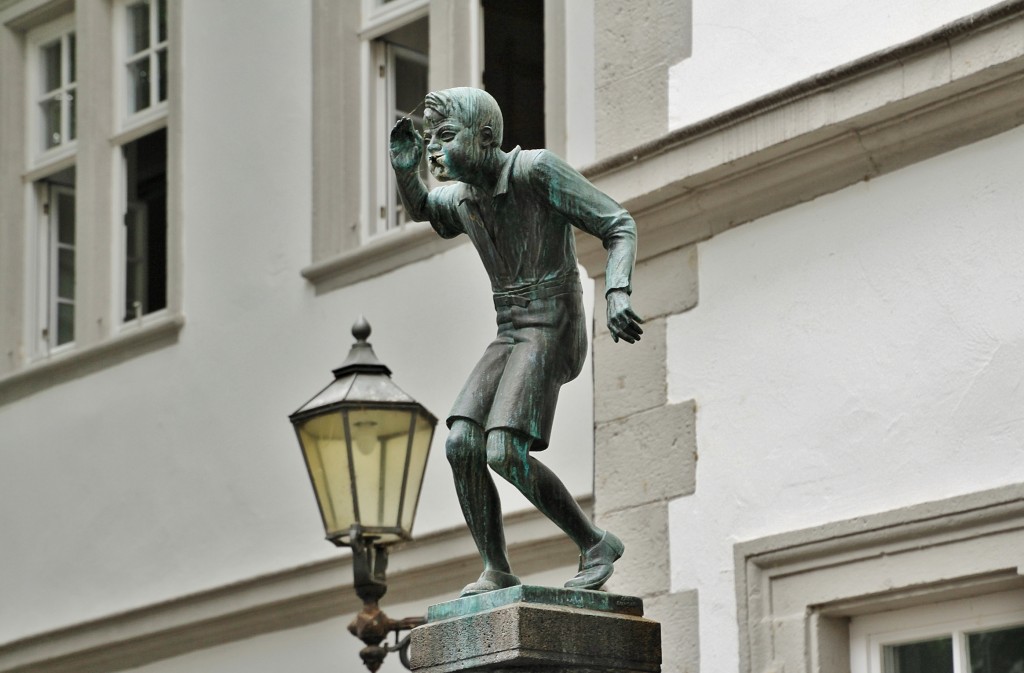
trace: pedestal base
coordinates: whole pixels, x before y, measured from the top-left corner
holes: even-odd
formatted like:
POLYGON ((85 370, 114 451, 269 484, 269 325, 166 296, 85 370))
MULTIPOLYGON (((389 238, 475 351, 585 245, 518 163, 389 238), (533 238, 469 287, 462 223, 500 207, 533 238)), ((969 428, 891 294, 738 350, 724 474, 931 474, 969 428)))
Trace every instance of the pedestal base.
POLYGON ((659 673, 661 660, 660 624, 643 618, 643 604, 639 598, 589 591, 578 591, 531 586, 518 586, 432 606, 428 610, 428 624, 414 629, 411 634, 410 663, 415 673, 443 673, 483 671, 494 673, 513 670, 522 673, 524 667, 545 673, 659 673))

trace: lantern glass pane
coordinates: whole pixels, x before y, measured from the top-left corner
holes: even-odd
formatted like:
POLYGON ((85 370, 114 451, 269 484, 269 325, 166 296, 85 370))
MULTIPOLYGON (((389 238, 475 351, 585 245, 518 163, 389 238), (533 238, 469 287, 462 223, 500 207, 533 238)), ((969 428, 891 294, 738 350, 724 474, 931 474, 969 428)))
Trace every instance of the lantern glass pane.
POLYGON ((429 419, 422 415, 417 414, 409 464, 409 476, 406 484, 401 526, 407 533, 411 531, 416 512, 421 487, 433 433, 434 425, 429 419))
POLYGON ((371 409, 352 409, 348 413, 352 444, 352 453, 356 476, 360 522, 361 526, 370 534, 379 534, 381 541, 395 541, 401 537, 393 530, 399 527, 399 510, 406 467, 411 414, 408 410, 371 409), (389 534, 384 529, 393 529, 389 534))
POLYGON ((351 491, 351 480, 343 420, 340 412, 306 420, 297 429, 323 518, 326 532, 329 537, 345 532, 356 522, 351 491))

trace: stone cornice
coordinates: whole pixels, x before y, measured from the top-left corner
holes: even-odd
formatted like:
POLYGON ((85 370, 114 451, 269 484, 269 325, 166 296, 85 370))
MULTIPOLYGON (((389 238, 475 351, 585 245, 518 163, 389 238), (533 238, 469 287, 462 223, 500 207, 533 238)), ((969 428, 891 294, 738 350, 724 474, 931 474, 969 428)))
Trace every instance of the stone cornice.
MULTIPOLYGON (((640 228, 639 259, 648 258, 683 245, 708 238, 727 229, 861 181, 872 178, 1009 129, 1024 122, 1024 0, 1009 0, 910 41, 816 76, 699 123, 673 131, 659 139, 585 168, 583 174, 632 212, 640 228)), ((605 253, 599 241, 587 236, 577 236, 580 259, 593 277, 604 274, 605 253)))
MULTIPOLYGON (((139 667, 152 662, 246 638, 355 613, 361 607, 351 584, 351 556, 340 556, 264 576, 1 645, 0 673, 105 673, 139 667)), ((381 608, 401 602, 423 601, 437 595, 454 594, 478 571, 479 555, 463 526, 432 534, 392 549, 388 573, 388 593, 381 608)), ((563 566, 571 567, 579 550, 543 516, 533 510, 505 517, 508 549, 519 574, 526 575, 563 566)), ((593 507, 591 498, 580 501, 587 512, 593 507)))

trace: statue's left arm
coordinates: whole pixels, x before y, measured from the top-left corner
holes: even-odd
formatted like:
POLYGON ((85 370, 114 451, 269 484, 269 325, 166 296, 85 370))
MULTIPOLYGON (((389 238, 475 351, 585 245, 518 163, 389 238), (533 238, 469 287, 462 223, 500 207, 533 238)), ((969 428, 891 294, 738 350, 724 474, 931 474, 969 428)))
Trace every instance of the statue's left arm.
POLYGON ((632 308, 630 298, 632 290, 631 279, 635 262, 637 233, 635 222, 629 213, 610 197, 596 188, 577 171, 553 153, 543 150, 536 158, 532 173, 534 183, 546 190, 549 203, 577 227, 601 239, 608 254, 605 277, 608 326, 614 341, 622 340, 632 343, 639 340, 643 331, 640 325, 642 321, 632 308))

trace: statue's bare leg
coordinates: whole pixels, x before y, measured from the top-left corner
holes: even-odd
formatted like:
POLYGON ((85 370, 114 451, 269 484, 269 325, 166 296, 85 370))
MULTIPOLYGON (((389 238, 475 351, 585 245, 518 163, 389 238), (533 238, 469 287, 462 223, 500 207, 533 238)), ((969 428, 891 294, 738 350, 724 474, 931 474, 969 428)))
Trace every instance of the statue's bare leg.
POLYGON ((623 554, 623 544, 613 535, 595 526, 557 476, 528 452, 532 439, 512 430, 497 428, 487 434, 487 463, 496 472, 518 488, 523 495, 570 537, 581 550, 580 573, 565 585, 570 588, 597 589, 612 575, 612 564, 623 554))
POLYGON ((461 595, 466 596, 516 585, 521 582, 511 572, 504 538, 500 500, 492 478, 487 467, 484 430, 478 425, 467 419, 454 419, 446 446, 446 455, 452 467, 457 494, 464 517, 484 563, 484 571, 477 581, 465 587, 461 595))

